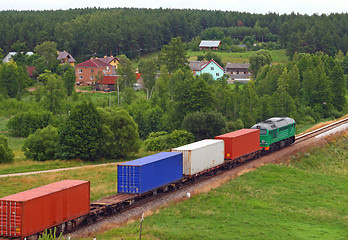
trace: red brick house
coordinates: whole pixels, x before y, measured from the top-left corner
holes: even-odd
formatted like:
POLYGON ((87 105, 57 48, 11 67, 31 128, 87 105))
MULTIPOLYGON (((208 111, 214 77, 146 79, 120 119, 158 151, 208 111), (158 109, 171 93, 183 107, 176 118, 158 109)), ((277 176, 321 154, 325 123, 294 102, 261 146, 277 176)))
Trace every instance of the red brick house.
POLYGON ((114 75, 116 74, 115 69, 115 67, 110 64, 100 60, 101 59, 91 59, 76 65, 75 70, 76 80, 76 84, 84 84, 91 85, 95 83, 96 79, 95 79, 99 71, 102 75, 114 75))

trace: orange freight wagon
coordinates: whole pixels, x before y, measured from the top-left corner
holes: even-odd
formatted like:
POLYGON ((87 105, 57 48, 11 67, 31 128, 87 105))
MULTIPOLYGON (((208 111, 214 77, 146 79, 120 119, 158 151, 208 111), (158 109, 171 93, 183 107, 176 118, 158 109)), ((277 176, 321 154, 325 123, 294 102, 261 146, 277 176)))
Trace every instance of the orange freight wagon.
POLYGON ((214 138, 217 139, 224 140, 225 150, 225 154, 224 158, 232 160, 258 151, 260 148, 260 133, 259 129, 241 129, 236 131, 217 136, 214 138))
POLYGON ((90 184, 88 181, 74 180, 65 180, 50 184, 26 191, 5 197, 0 198, 0 236, 9 237, 24 238, 43 231, 47 229, 80 217, 89 213, 90 207, 90 184))

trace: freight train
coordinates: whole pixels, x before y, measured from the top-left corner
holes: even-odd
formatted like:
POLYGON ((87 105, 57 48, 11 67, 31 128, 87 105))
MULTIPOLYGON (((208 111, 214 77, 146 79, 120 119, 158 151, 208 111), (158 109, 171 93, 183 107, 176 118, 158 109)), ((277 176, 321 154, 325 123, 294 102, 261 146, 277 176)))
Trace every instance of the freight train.
POLYGON ((156 195, 160 192, 165 192, 177 189, 198 179, 225 169, 230 169, 239 163, 257 158, 266 152, 272 151, 289 145, 295 141, 295 121, 288 117, 275 117, 254 125, 251 129, 243 129, 217 136, 213 139, 208 139, 172 149, 171 152, 163 152, 117 165, 117 194, 94 202, 90 203, 89 181, 71 180, 65 180, 5 197, 0 199, 0 236, 21 239, 36 239, 46 229, 56 228, 58 233, 64 233, 74 230, 79 226, 92 223, 108 215, 116 213, 142 199, 156 195))

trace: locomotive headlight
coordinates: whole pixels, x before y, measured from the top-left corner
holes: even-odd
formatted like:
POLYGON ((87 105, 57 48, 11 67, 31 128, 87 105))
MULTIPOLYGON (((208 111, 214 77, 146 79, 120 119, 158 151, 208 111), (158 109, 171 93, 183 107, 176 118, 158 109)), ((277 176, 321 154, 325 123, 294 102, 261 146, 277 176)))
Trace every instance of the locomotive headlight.
POLYGON ((263 143, 265 143, 265 140, 260 141, 263 143))

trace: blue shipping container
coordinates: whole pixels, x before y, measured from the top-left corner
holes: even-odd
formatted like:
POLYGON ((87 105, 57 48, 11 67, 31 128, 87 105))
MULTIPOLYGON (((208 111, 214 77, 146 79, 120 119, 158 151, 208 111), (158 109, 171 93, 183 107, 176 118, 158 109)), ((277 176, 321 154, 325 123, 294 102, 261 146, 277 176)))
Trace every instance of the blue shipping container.
POLYGON ((134 160, 129 162, 123 163, 118 165, 117 171, 118 175, 118 193, 141 194, 152 190, 181 179, 183 176, 183 168, 182 153, 176 152, 162 152, 153 155, 134 160))

